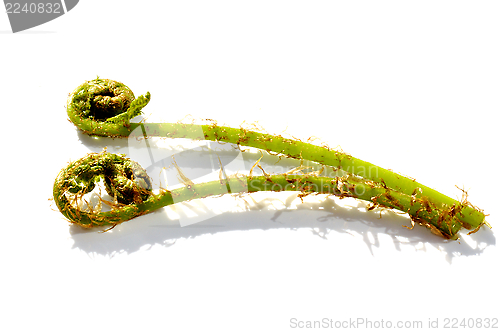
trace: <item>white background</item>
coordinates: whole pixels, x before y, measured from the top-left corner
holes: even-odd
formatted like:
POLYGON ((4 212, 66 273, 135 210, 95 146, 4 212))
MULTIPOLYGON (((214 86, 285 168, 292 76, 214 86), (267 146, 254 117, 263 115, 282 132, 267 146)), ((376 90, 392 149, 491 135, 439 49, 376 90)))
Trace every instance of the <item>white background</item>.
MULTIPOLYGON (((302 321, 367 319, 373 322, 422 321, 425 330, 431 318, 442 327, 446 319, 499 318, 498 253, 495 234, 499 221, 496 187, 500 69, 500 4, 496 1, 112 1, 85 0, 58 20, 12 35, 6 13, 0 13, 0 100, 3 128, 0 302, 0 329, 4 331, 205 331, 284 331, 309 329, 293 328, 292 318, 302 321), (487 219, 494 227, 449 243, 421 227, 407 231, 408 218, 390 213, 379 219, 379 214, 335 205, 330 198, 311 198, 301 205, 284 205, 292 196, 268 193, 246 197, 248 208, 221 212, 203 227, 203 223, 183 228, 157 213, 125 223, 106 233, 84 231, 67 223, 49 200, 55 175, 69 162, 107 145, 109 150, 124 143, 118 139, 93 141, 81 135, 66 118, 65 105, 68 92, 97 75, 126 83, 138 95, 151 91, 152 101, 144 110, 149 120, 177 121, 189 113, 196 118, 210 118, 234 125, 257 121, 270 132, 286 132, 303 139, 314 135, 356 157, 398 171, 457 199, 461 194, 455 185, 469 190, 469 200, 491 215, 487 219), (157 218, 171 226, 162 228, 157 218)), ((209 209, 218 200, 199 202, 209 209)), ((227 203, 242 207, 231 196, 227 203)))

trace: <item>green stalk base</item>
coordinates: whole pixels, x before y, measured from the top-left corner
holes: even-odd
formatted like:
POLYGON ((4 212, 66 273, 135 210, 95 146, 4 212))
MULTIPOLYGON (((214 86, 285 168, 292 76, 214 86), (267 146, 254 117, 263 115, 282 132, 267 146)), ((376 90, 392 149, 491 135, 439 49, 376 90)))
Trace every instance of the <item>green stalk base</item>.
POLYGON ((373 207, 378 206, 399 210, 408 213, 413 224, 419 224, 427 227, 434 233, 449 239, 455 239, 462 226, 450 217, 443 219, 441 211, 432 207, 416 197, 406 195, 391 189, 354 176, 331 177, 321 177, 314 174, 287 174, 256 176, 234 176, 216 181, 190 185, 169 191, 165 190, 158 194, 154 194, 148 189, 144 189, 146 181, 142 173, 142 168, 128 159, 121 156, 104 152, 99 154, 91 154, 71 164, 60 172, 54 184, 53 190, 54 200, 61 213, 72 222, 86 228, 97 226, 112 226, 169 205, 190 200, 231 193, 250 193, 262 191, 300 191, 299 198, 314 193, 332 195, 339 197, 351 197, 371 202, 373 207), (117 190, 122 196, 122 203, 114 202, 112 211, 105 212, 95 211, 81 211, 71 201, 91 191, 97 181, 102 178, 109 183, 119 183, 124 185, 111 185, 112 190, 107 188, 109 194, 117 197, 117 190), (141 174, 139 183, 137 177, 128 173, 128 165, 136 168, 135 172, 141 174))

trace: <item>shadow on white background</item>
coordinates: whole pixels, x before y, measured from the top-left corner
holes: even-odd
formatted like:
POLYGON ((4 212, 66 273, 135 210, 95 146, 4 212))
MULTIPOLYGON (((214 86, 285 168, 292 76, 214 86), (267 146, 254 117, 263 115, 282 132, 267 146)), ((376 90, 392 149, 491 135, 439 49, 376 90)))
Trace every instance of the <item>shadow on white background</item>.
MULTIPOLYGON (((364 242, 373 256, 375 248, 381 247, 381 237, 389 236, 395 249, 400 251, 407 246, 419 251, 426 251, 429 246, 443 252, 446 260, 451 263, 455 256, 468 256, 481 254, 489 245, 496 245, 496 240, 493 233, 485 227, 476 233, 468 236, 466 231, 462 231, 462 238, 457 241, 446 240, 431 233, 427 228, 416 225, 412 230, 402 226, 410 226, 408 215, 386 210, 365 211, 369 203, 349 198, 345 199, 323 195, 309 195, 301 201, 296 192, 284 192, 278 193, 263 192, 251 194, 245 193, 241 195, 231 194, 220 197, 211 197, 175 204, 118 225, 112 229, 100 228, 87 230, 75 225, 70 226, 70 232, 74 242, 74 247, 90 254, 110 256, 120 253, 132 253, 159 245, 167 247, 175 244, 178 239, 189 239, 204 235, 235 231, 270 230, 306 230, 319 239, 328 240, 340 234, 349 234, 364 242)), ((160 139, 163 145, 168 144, 170 151, 158 146, 156 139, 148 139, 148 147, 134 152, 134 156, 144 161, 152 155, 159 156, 165 154, 166 158, 157 164, 165 166, 171 155, 176 155, 176 159, 184 172, 191 177, 193 167, 198 167, 198 174, 214 173, 213 165, 201 161, 208 160, 213 152, 222 158, 235 155, 226 149, 232 150, 231 144, 224 144, 226 150, 212 151, 183 150, 182 141, 171 139, 160 139)), ((97 138, 88 136, 78 131, 78 136, 81 142, 94 152, 99 152, 106 146, 108 152, 121 153, 129 155, 129 145, 135 144, 125 139, 97 138)), ((283 171, 298 166, 300 161, 265 154, 260 162, 266 171, 276 169, 283 171)), ((237 171, 248 171, 261 154, 243 153, 244 168, 237 171)), ((160 168, 143 164, 158 188, 158 180, 154 176, 160 173, 160 168)), ((178 186, 180 182, 172 183, 177 171, 172 167, 168 185, 178 186)))

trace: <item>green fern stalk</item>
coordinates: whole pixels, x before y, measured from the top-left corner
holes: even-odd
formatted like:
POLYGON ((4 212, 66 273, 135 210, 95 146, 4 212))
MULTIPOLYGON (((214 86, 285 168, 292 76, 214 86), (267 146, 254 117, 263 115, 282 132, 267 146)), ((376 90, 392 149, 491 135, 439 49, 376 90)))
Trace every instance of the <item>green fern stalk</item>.
POLYGON ((240 193, 241 189, 234 192, 234 188, 245 188, 245 193, 264 191, 298 191, 301 198, 310 194, 327 194, 343 198, 351 197, 371 202, 373 207, 378 206, 403 211, 410 215, 412 222, 426 226, 433 232, 446 238, 456 238, 461 226, 440 219, 440 214, 432 209, 428 209, 422 201, 355 176, 323 177, 314 174, 284 174, 256 176, 230 176, 225 179, 197 184, 192 184, 173 190, 162 190, 156 195, 151 189, 151 181, 142 167, 135 162, 121 155, 102 152, 88 154, 86 157, 71 163, 59 173, 54 183, 53 190, 54 201, 61 212, 69 221, 86 228, 98 226, 112 226, 175 203, 230 193, 240 193), (106 203, 112 206, 112 211, 103 212, 89 205, 85 211, 77 203, 86 194, 91 192, 100 180, 104 180, 106 192, 115 199, 106 203))

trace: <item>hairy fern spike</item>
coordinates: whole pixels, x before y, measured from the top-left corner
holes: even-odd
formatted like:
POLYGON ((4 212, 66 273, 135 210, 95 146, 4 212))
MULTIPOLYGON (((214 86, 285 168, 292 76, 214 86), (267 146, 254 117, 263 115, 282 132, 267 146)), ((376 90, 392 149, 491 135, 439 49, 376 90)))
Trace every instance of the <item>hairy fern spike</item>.
MULTIPOLYGON (((148 136, 201 139, 222 142, 257 148, 292 158, 311 161, 336 168, 365 179, 381 187, 412 198, 412 206, 420 205, 431 214, 438 216, 437 229, 443 224, 452 229, 464 227, 471 230, 476 231, 486 223, 483 211, 470 204, 466 199, 460 202, 414 180, 325 146, 319 146, 297 140, 250 130, 217 125, 215 122, 204 125, 169 123, 130 123, 131 118, 139 114, 150 98, 149 93, 134 100, 132 92, 121 83, 99 78, 83 84, 75 90, 68 100, 68 114, 71 121, 84 132, 90 135, 117 137, 128 137, 138 126, 148 136), (114 101, 109 91, 113 91, 114 101), (200 127, 202 134, 200 138, 200 127)), ((415 222, 426 224, 433 222, 416 216, 411 218, 415 222)), ((372 201, 378 204, 379 197, 373 196, 372 201)))
POLYGON ((120 155, 104 152, 89 154, 83 158, 70 164, 60 172, 55 181, 53 189, 54 200, 61 213, 71 222, 86 228, 97 226, 111 226, 175 203, 217 195, 232 193, 231 188, 246 188, 244 192, 273 191, 298 191, 300 199, 312 193, 327 194, 343 198, 352 197, 373 203, 369 210, 376 206, 399 210, 410 214, 412 226, 416 223, 427 227, 434 233, 449 239, 455 239, 462 226, 458 223, 453 223, 443 219, 439 211, 428 208, 426 202, 355 176, 321 177, 315 172, 303 174, 292 173, 258 176, 235 175, 216 181, 196 184, 192 183, 182 188, 171 190, 161 190, 158 195, 151 191, 151 181, 143 168, 137 163, 120 155), (99 207, 92 206, 82 197, 92 191, 100 180, 104 180, 106 192, 112 197, 114 201, 107 201, 100 197, 99 207), (101 212, 101 202, 111 206, 111 211, 101 212))

